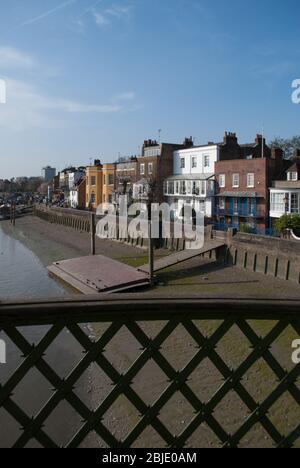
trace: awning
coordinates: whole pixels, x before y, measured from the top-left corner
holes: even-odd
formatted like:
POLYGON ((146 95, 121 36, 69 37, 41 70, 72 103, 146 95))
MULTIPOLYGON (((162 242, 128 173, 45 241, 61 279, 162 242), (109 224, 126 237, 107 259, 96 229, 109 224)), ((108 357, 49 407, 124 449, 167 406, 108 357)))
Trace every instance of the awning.
POLYGON ((224 198, 228 197, 239 198, 259 198, 258 194, 255 192, 224 192, 219 194, 216 196, 224 198))
POLYGON ((174 176, 169 177, 165 180, 170 181, 191 181, 208 180, 215 176, 213 175, 215 174, 207 174, 202 173, 198 174, 185 174, 174 176))

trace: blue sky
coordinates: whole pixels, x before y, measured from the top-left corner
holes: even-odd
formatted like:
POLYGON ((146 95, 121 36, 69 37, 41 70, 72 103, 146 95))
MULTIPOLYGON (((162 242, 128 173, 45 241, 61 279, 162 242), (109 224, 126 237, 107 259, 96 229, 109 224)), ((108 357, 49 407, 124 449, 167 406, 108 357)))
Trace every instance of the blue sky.
POLYGON ((99 157, 104 161, 113 161, 120 155, 135 154, 145 138, 157 138, 158 129, 162 129, 162 140, 169 142, 181 142, 185 136, 194 136, 197 144, 222 139, 225 130, 237 132, 241 142, 251 141, 264 124, 267 139, 277 136, 287 137, 299 133, 300 106, 291 102, 291 82, 300 76, 300 42, 299 23, 300 5, 298 0, 253 0, 249 2, 241 0, 99 0, 13 0, 7 1, 1 0, 0 29, 0 79, 5 79, 7 84, 7 105, 0 105, 0 178, 27 175, 39 175, 43 165, 50 164, 60 169, 69 164, 88 164, 90 158, 99 157))

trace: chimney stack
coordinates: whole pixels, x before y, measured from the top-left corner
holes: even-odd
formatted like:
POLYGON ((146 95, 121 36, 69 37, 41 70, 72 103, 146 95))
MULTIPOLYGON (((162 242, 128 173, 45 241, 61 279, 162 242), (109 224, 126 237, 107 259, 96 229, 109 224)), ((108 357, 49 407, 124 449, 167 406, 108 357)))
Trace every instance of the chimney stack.
POLYGON ((266 141, 264 137, 264 140, 263 137, 261 134, 257 134, 256 137, 255 142, 257 145, 261 145, 262 144, 262 140, 265 146, 266 141))
POLYGON ((186 137, 183 143, 186 148, 190 148, 194 146, 193 137, 191 136, 192 137, 187 138, 189 137, 186 137))
POLYGON ((224 144, 233 143, 237 144, 238 140, 237 139, 236 133, 230 132, 225 132, 224 140, 224 144))
POLYGON ((278 147, 272 147, 271 152, 271 159, 276 160, 276 161, 283 160, 284 153, 282 149, 278 147))

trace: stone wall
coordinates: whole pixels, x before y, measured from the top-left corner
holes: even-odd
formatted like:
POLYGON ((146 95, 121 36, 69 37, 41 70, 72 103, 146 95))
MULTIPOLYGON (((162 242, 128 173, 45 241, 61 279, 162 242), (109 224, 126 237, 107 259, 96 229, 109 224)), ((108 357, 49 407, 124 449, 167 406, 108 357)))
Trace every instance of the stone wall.
MULTIPOLYGON (((45 221, 63 226, 82 232, 91 233, 91 212, 68 209, 56 208, 49 208, 41 205, 36 205, 34 209, 34 214, 45 221)), ((123 232, 121 228, 120 229, 110 228, 110 233, 102 227, 100 233, 104 238, 107 233, 110 239, 125 243, 139 248, 148 249, 149 245, 148 239, 140 237, 136 239, 131 238, 127 234, 126 230, 123 232)), ((164 248, 173 251, 181 251, 185 249, 186 243, 185 239, 179 239, 169 238, 167 239, 155 239, 154 242, 155 248, 164 248)), ((205 229, 205 238, 212 238, 212 227, 208 225, 205 229)), ((96 224, 101 219, 96 217, 96 224)))
POLYGON ((276 238, 239 233, 228 241, 228 247, 226 259, 226 263, 237 266, 246 270, 263 274, 300 284, 300 242, 276 238))

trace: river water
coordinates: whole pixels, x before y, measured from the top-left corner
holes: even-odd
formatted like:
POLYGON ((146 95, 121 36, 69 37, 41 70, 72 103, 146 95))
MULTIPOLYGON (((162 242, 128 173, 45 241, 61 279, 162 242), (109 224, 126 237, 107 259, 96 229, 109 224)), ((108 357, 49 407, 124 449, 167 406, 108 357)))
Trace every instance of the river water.
MULTIPOLYGON (((29 298, 60 297, 67 294, 63 287, 48 276, 47 270, 42 264, 37 256, 20 242, 6 235, 1 228, 0 222, 0 301, 6 298, 29 298)), ((49 399, 53 393, 52 385, 36 370, 34 369, 29 372, 24 380, 16 388, 12 397, 13 401, 18 404, 29 417, 35 416, 49 399)), ((80 346, 68 331, 64 330, 47 351, 44 359, 55 371, 61 378, 66 377, 81 358, 83 351, 80 346)), ((72 408, 63 402, 48 419, 45 424, 45 430, 57 444, 62 445, 66 444, 76 432, 80 425, 80 419, 72 408)), ((0 339, 6 343, 6 365, 0 364, 0 384, 4 385, 24 360, 20 351, 9 339, 5 333, 0 330, 0 339)), ((0 447, 11 447, 21 434, 19 425, 4 409, 0 409, 0 447)), ((19 328, 19 330, 30 344, 37 344, 45 335, 50 327, 19 328)), ((81 380, 76 391, 80 396, 87 393, 88 377, 81 380)), ((28 446, 39 446, 35 440, 31 440, 28 446)))
POLYGON ((7 298, 29 298, 52 297, 59 297, 65 295, 65 291, 61 286, 48 276, 47 271, 37 257, 26 247, 20 242, 6 235, 1 228, 0 222, 0 299, 7 298))

